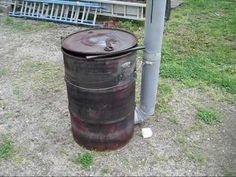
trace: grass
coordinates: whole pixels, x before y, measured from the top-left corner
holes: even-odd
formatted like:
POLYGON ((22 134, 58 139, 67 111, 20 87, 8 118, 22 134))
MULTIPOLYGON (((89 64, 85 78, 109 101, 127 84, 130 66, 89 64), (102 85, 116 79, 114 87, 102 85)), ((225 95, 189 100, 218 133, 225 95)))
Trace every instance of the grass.
POLYGON ((24 19, 19 19, 11 17, 6 17, 3 22, 5 26, 7 26, 16 31, 21 32, 29 32, 39 30, 51 28, 56 26, 56 24, 51 22, 37 21, 32 21, 30 22, 24 19))
POLYGON ((14 166, 19 167, 21 164, 22 166, 23 161, 24 163, 24 158, 18 155, 15 155, 12 160, 14 165, 14 166))
POLYGON ((227 101, 225 102, 231 103, 229 99, 230 98, 234 97, 235 95, 236 97, 236 94, 232 94, 224 91, 224 89, 220 89, 219 87, 215 86, 210 86, 206 84, 201 84, 201 86, 199 90, 203 92, 203 93, 207 93, 212 100, 216 102, 222 102, 227 101))
POLYGON ((8 71, 6 68, 0 68, 0 78, 7 75, 8 71))
POLYGON ((104 167, 101 171, 103 175, 109 174, 110 172, 110 171, 109 167, 104 167))
POLYGON ((12 112, 8 112, 4 113, 4 116, 3 117, 8 120, 9 119, 13 118, 14 117, 14 113, 12 112))
POLYGON ((172 110, 170 106, 168 104, 169 102, 173 97, 172 87, 167 83, 166 84, 164 80, 163 79, 160 83, 159 87, 158 102, 158 114, 164 113, 164 112, 168 113, 173 111, 172 110))
MULTIPOLYGON (((165 32, 163 44, 161 69, 160 74, 161 80, 169 80, 176 81, 184 88, 200 88, 204 93, 208 93, 216 102, 223 101, 234 104, 235 103, 236 87, 236 51, 234 46, 236 37, 236 14, 234 13, 236 10, 236 3, 228 0, 201 0, 197 1, 193 0, 185 0, 182 6, 172 11, 171 19, 165 25, 165 32)), ((173 89, 168 83, 162 82, 160 84, 158 96, 157 116, 163 113, 170 113, 172 110, 168 103, 173 97, 173 89)), ((144 31, 143 24, 132 21, 121 21, 120 27, 132 32, 138 37, 140 46, 144 43, 144 31)), ((138 68, 137 88, 140 88, 141 76, 138 74, 142 71, 138 68)), ((190 131, 199 131, 202 127, 195 125, 190 131)), ((142 52, 138 54, 138 63, 142 58, 142 52)), ((139 104, 139 91, 136 91, 137 98, 136 99, 139 104)), ((169 121, 176 123, 175 119, 169 121)))
POLYGON ((162 65, 161 68, 161 77, 172 78, 194 86, 196 82, 202 81, 211 84, 213 84, 225 89, 231 93, 236 93, 236 68, 235 66, 236 62, 235 58, 236 52, 232 46, 226 44, 225 40, 234 40, 236 35, 235 31, 236 27, 234 22, 235 20, 235 14, 236 6, 230 1, 210 0, 206 1, 204 0, 198 1, 190 0, 186 0, 182 7, 174 11, 172 15, 172 20, 170 20, 166 26, 166 34, 164 44, 162 65))
POLYGON ((168 159, 164 157, 166 156, 162 155, 155 154, 154 156, 153 154, 153 157, 149 164, 152 166, 155 165, 160 165, 161 163, 166 161, 168 159))
POLYGON ((124 158, 122 162, 125 166, 129 166, 130 162, 129 159, 125 158, 125 160, 124 158))
POLYGON ((230 95, 226 96, 225 100, 229 103, 232 104, 234 104, 236 101, 236 95, 230 95))
MULTIPOLYGON (((204 83, 208 85, 216 86, 232 94, 236 94, 236 52, 234 44, 236 37, 236 14, 234 13, 236 10, 236 5, 234 1, 226 0, 201 0, 197 1, 193 0, 185 0, 181 7, 172 11, 171 20, 166 23, 163 49, 162 56, 161 72, 160 74, 162 78, 168 78, 179 81, 188 87, 200 87, 199 83, 204 83)), ((123 21, 120 26, 135 33, 139 37, 139 42, 142 46, 144 40, 143 37, 144 31, 143 24, 137 23, 130 21, 123 21)))
POLYGON ((90 166, 91 168, 91 166, 93 162, 93 156, 92 154, 87 152, 88 153, 82 154, 80 154, 76 157, 75 162, 75 163, 80 164, 81 164, 83 168, 88 169, 90 166))
POLYGON ((143 25, 144 27, 144 22, 140 21, 128 20, 121 20, 119 26, 120 28, 127 29, 125 30, 131 31, 137 36, 139 44, 142 45, 144 44, 144 30, 143 25))
POLYGON ((204 127, 202 122, 200 121, 196 121, 193 126, 190 127, 185 129, 185 132, 189 133, 193 132, 197 132, 203 130, 204 127))
POLYGON ((235 169, 233 169, 229 167, 224 167, 224 176, 229 177, 230 176, 235 177, 236 175, 236 173, 235 169))
POLYGON ((176 138, 177 142, 178 142, 184 145, 188 145, 189 144, 189 140, 185 137, 183 136, 179 136, 176 138))
MULTIPOLYGON (((121 28, 132 32, 137 36, 139 45, 144 45, 144 30, 143 25, 144 27, 144 22, 131 20, 121 20, 119 24, 119 28, 121 28)), ((142 51, 138 51, 137 54, 137 58, 138 60, 142 60, 143 56, 143 52, 142 51)))
POLYGON ((18 100, 22 100, 22 93, 25 88, 25 85, 28 85, 33 92, 36 96, 40 96, 41 98, 46 97, 57 92, 59 92, 63 90, 65 85, 64 80, 64 75, 63 66, 61 65, 56 64, 52 62, 40 61, 34 61, 30 60, 22 63, 19 72, 13 72, 8 75, 11 79, 12 83, 14 87, 13 92, 17 98, 18 100))
POLYGON ((21 100, 21 91, 20 86, 16 85, 13 89, 13 92, 17 99, 17 100, 21 100))
POLYGON ((206 156, 198 150, 196 144, 194 144, 191 140, 184 136, 177 136, 176 139, 176 141, 180 143, 183 147, 183 152, 187 158, 194 161, 199 163, 203 163, 206 162, 206 156))
POLYGON ((6 134, 1 137, 0 150, 0 158, 6 158, 10 156, 13 152, 13 146, 11 138, 12 137, 8 134, 6 134))
POLYGON ((199 110, 197 114, 197 118, 202 121, 208 124, 213 124, 222 122, 222 118, 221 118, 220 114, 208 108, 203 108, 199 109, 199 110))
POLYGON ((195 151, 197 150, 194 151, 187 147, 184 148, 184 153, 186 156, 187 157, 190 159, 200 163, 202 163, 206 162, 206 158, 204 154, 200 152, 195 151))
POLYGON ((179 123, 176 117, 172 116, 168 119, 171 123, 172 123, 176 125, 180 124, 179 123))
POLYGON ((22 80, 26 81, 30 78, 33 82, 33 90, 37 92, 40 92, 44 94, 54 91, 55 92, 62 90, 64 86, 64 74, 63 67, 60 66, 50 62, 35 61, 31 61, 29 62, 25 62, 22 66, 21 70, 22 70, 19 80, 22 81, 22 80), (32 73, 29 76, 28 73, 32 73))

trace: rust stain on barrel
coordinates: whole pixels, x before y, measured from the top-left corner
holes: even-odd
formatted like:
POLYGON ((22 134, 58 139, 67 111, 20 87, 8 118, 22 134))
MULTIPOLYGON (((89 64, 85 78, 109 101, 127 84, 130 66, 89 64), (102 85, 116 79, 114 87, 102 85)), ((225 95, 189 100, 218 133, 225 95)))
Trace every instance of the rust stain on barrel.
POLYGON ((101 42, 102 41, 109 41, 111 43, 116 44, 117 42, 118 41, 113 38, 112 37, 111 35, 104 33, 96 33, 89 36, 90 37, 86 36, 83 36, 81 39, 81 43, 85 45, 86 46, 93 47, 95 45, 102 45, 101 42))
MULTIPOLYGON (((88 149, 103 151, 106 150, 114 150, 126 145, 133 136, 134 124, 135 94, 135 80, 136 58, 136 52, 132 52, 108 58, 103 58, 96 60, 87 61, 84 57, 84 53, 80 55, 77 53, 71 53, 62 47, 65 69, 65 77, 67 88, 70 115, 73 135, 76 142, 88 149)), ((113 42, 119 42, 115 37, 113 42)), ((87 42, 85 38, 81 42, 87 42)), ((88 45, 92 45, 89 42, 88 45)))

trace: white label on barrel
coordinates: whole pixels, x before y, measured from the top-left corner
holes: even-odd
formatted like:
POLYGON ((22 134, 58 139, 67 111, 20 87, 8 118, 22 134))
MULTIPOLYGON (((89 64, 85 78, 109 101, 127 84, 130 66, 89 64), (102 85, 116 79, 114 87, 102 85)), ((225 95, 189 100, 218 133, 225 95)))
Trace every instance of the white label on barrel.
POLYGON ((131 62, 130 61, 122 64, 122 68, 126 68, 131 67, 131 62))

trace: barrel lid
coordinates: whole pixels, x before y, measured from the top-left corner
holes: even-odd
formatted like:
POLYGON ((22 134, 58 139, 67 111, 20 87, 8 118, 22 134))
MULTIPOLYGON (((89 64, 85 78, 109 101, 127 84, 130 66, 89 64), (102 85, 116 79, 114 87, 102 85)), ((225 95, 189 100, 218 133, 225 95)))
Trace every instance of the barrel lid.
POLYGON ((137 39, 135 35, 126 31, 118 29, 106 29, 102 28, 104 29, 91 29, 78 32, 72 34, 66 37, 62 42, 62 48, 67 51, 70 52, 75 53, 79 55, 95 55, 106 54, 126 50, 135 47, 137 44, 137 39))

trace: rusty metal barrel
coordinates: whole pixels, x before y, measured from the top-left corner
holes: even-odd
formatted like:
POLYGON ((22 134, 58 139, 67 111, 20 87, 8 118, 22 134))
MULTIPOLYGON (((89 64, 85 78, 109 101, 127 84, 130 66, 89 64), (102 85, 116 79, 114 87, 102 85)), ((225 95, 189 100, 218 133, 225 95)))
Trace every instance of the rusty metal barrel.
POLYGON ((100 151, 117 149, 127 144, 132 137, 134 128, 135 93, 136 50, 137 44, 137 38, 132 34, 126 31, 115 29, 90 29, 71 34, 62 40, 62 50, 64 59, 65 75, 72 129, 72 133, 76 142, 87 149, 100 151))

